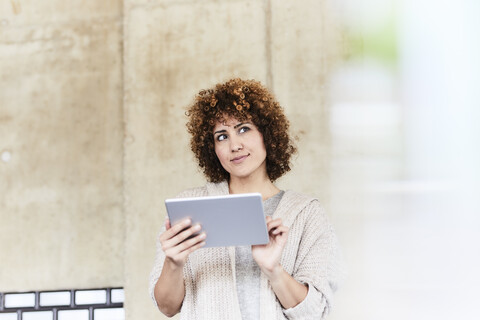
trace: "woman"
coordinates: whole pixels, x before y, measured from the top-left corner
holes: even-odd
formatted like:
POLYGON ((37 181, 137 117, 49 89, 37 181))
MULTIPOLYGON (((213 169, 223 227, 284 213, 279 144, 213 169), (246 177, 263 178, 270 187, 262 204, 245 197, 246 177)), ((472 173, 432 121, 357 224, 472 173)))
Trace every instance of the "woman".
POLYGON ((205 175, 209 181, 204 187, 191 189, 181 193, 178 197, 191 197, 258 192, 262 194, 270 242, 266 245, 255 245, 250 247, 208 248, 201 249, 207 235, 201 232, 201 227, 186 220, 172 227, 167 219, 157 242, 157 252, 155 264, 151 275, 150 290, 153 300, 164 314, 171 316, 181 311, 181 319, 323 319, 330 310, 332 295, 336 288, 338 269, 338 250, 336 237, 324 211, 316 199, 293 191, 282 191, 273 182, 290 170, 290 158, 296 150, 288 134, 289 123, 280 106, 271 93, 258 82, 253 80, 234 79, 222 84, 217 84, 214 89, 202 90, 187 111, 188 120, 187 127, 191 136, 191 147, 205 175), (198 232, 197 236, 186 239, 198 232))

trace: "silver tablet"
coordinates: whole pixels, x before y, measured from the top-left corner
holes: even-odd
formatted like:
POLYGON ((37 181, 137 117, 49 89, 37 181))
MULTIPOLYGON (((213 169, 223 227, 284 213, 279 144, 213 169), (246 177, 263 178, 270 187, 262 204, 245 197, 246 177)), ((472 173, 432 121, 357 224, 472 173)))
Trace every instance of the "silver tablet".
POLYGON ((206 232, 206 242, 205 247, 239 246, 244 245, 265 244, 269 242, 261 194, 259 193, 248 193, 222 196, 218 196, 166 199, 165 202, 169 218, 172 226, 187 217, 191 219, 193 224, 199 223, 202 227, 202 231, 206 232))

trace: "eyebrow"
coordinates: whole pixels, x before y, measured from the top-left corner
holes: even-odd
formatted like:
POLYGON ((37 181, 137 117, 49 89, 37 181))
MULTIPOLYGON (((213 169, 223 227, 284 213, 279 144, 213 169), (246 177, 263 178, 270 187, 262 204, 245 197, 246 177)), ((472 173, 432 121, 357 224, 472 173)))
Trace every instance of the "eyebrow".
POLYGON ((252 124, 250 122, 246 122, 244 123, 240 123, 234 126, 234 130, 235 129, 243 125, 248 124, 252 124))
MULTIPOLYGON (((243 125, 247 124, 251 124, 250 122, 246 122, 244 123, 240 123, 234 126, 233 128, 235 129, 243 125)), ((223 133, 227 131, 224 129, 222 130, 221 130, 214 132, 214 135, 218 133, 223 133)))
POLYGON ((214 135, 218 133, 223 133, 227 131, 225 130, 220 130, 215 132, 214 131, 214 135))

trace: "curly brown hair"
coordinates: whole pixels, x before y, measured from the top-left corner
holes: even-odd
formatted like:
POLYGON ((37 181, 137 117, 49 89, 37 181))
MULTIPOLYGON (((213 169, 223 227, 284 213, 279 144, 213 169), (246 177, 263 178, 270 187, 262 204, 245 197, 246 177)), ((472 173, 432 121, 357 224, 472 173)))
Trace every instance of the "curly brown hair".
POLYGON ((216 84, 214 89, 202 90, 196 95, 194 103, 188 109, 186 114, 189 119, 186 126, 191 136, 191 149, 195 155, 199 165, 205 175, 210 182, 220 182, 229 179, 229 174, 222 166, 215 153, 213 130, 217 122, 232 117, 240 121, 250 120, 259 130, 263 137, 267 155, 266 160, 267 175, 272 182, 290 170, 290 158, 297 150, 289 136, 289 122, 284 114, 283 109, 273 96, 260 82, 253 80, 244 80, 236 78, 223 83, 216 84))

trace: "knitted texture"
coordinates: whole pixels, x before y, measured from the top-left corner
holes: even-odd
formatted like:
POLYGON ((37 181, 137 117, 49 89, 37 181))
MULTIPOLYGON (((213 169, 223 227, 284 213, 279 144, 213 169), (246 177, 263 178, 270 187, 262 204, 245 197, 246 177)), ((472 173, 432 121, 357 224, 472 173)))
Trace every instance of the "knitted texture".
MULTIPOLYGON (((235 257, 237 293, 241 312, 243 320, 258 320, 260 312, 260 283, 261 269, 255 261, 252 255, 252 250, 251 246, 237 246, 235 249, 235 257)), ((274 212, 283 196, 284 191, 280 191, 275 195, 266 200, 263 201, 263 207, 265 216, 271 216, 274 212)))
MULTIPOLYGON (((298 281, 308 285, 308 296, 298 305, 289 309, 283 309, 270 286, 265 275, 261 273, 260 286, 260 320, 283 319, 324 319, 330 310, 333 294, 336 289, 340 274, 339 255, 337 240, 332 226, 329 222, 324 210, 316 199, 293 191, 286 191, 272 217, 282 219, 284 225, 290 228, 287 242, 282 255, 281 266, 298 281)), ((242 320, 237 295, 235 273, 235 247, 222 247, 220 248, 204 248, 196 251, 190 255, 184 269, 185 296, 181 310, 181 320, 222 320, 227 319, 242 320)), ((228 184, 224 182, 218 184, 208 183, 205 187, 190 189, 183 192, 177 197, 192 197, 222 195, 228 194, 228 184)), ((157 248, 155 262, 150 278, 150 292, 154 303, 154 287, 161 273, 165 257, 157 236, 157 248)))

